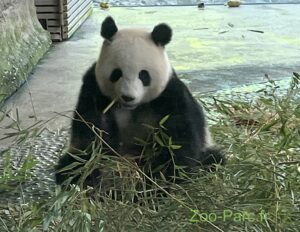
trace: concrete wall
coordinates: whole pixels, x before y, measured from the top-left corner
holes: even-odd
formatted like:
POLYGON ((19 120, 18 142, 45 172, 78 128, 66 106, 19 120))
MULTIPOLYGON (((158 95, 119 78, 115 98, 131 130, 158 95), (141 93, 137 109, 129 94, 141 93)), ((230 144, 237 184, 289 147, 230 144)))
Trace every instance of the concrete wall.
POLYGON ((33 0, 1 0, 0 3, 0 104, 18 88, 24 83, 29 74, 37 63, 39 59, 43 56, 50 46, 51 43, 49 34, 41 26, 37 18, 33 0))

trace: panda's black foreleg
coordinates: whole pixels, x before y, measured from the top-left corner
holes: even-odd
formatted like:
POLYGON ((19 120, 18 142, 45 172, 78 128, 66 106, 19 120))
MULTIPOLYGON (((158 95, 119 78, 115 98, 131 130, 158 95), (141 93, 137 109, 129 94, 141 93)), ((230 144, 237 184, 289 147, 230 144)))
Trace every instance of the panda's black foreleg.
MULTIPOLYGON (((93 111, 87 112, 81 116, 76 110, 74 113, 74 117, 72 121, 71 135, 69 148, 67 152, 61 156, 55 168, 56 173, 55 174, 55 179, 57 184, 62 184, 65 180, 69 178, 71 173, 75 170, 79 169, 84 166, 84 164, 78 164, 79 163, 73 156, 78 156, 82 159, 89 160, 91 156, 88 151, 84 152, 91 144, 96 138, 95 134, 89 126, 98 122, 95 120, 96 116, 93 111), (61 170, 75 163, 78 165, 74 167, 62 172, 61 170)), ((76 183, 79 177, 75 175, 70 183, 76 183)), ((81 105, 82 101, 79 97, 79 102, 81 105)))
MULTIPOLYGON (((70 143, 68 152, 63 155, 59 160, 55 168, 56 173, 55 174, 56 183, 61 184, 71 176, 67 175, 67 174, 78 169, 84 166, 84 164, 74 167, 67 171, 63 172, 58 171, 78 161, 70 154, 78 155, 82 159, 89 160, 91 156, 91 151, 86 151, 93 141, 94 142, 97 136, 96 135, 92 128, 97 128, 105 131, 111 129, 111 125, 107 123, 103 123, 103 117, 110 117, 109 115, 105 115, 102 113, 104 108, 110 103, 110 100, 105 97, 101 92, 96 82, 95 75, 95 64, 93 64, 87 71, 84 76, 76 108, 72 121, 70 143), (86 155, 82 155, 83 151, 85 151, 86 155)), ((72 183, 76 183, 80 177, 73 177, 72 183)))
MULTIPOLYGON (((61 185, 68 179, 71 177, 70 173, 76 169, 83 166, 84 165, 80 165, 75 168, 72 168, 66 171, 62 171, 64 168, 76 162, 76 161, 77 160, 67 153, 60 157, 60 158, 57 165, 55 167, 55 178, 56 184, 61 185)), ((77 183, 79 179, 80 175, 79 174, 74 176, 72 176, 71 184, 77 183)))
MULTIPOLYGON (((189 172, 193 170, 197 167, 202 167, 206 169, 213 170, 209 167, 213 167, 217 163, 224 164, 224 157, 221 150, 215 146, 212 143, 202 107, 198 103, 193 97, 183 83, 177 78, 173 78, 161 96, 156 100, 155 104, 153 104, 161 118, 170 115, 164 125, 167 129, 166 133, 171 137, 174 144, 182 147, 173 151, 174 155, 174 161, 175 165, 185 167, 183 170, 189 172)), ((168 172, 169 175, 172 171, 172 170, 168 172)), ((161 158, 157 158, 159 162, 161 158)))

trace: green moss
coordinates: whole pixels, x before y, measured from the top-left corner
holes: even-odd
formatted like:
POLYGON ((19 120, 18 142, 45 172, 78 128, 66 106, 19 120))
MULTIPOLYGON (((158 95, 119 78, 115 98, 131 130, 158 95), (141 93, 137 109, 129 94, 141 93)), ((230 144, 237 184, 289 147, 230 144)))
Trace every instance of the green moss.
POLYGON ((8 15, 5 20, 0 22, 0 29, 3 33, 0 34, 0 51, 1 55, 0 64, 0 104, 23 84, 30 73, 39 60, 49 48, 51 43, 49 32, 44 31, 37 20, 35 15, 31 15, 30 7, 34 7, 28 2, 11 6, 12 10, 8 11, 10 9, 4 9, 8 15), (28 9, 28 12, 21 12, 28 9), (20 4, 25 4, 21 8, 20 4))

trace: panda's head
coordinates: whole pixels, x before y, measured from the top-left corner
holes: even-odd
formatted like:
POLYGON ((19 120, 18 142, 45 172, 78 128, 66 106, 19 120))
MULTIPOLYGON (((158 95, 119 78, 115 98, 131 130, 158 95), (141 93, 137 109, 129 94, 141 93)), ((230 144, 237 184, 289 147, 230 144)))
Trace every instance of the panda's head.
POLYGON ((138 29, 125 29, 119 30, 111 17, 107 17, 102 23, 101 34, 104 39, 99 59, 96 65, 96 76, 97 82, 103 94, 113 100, 117 100, 123 108, 132 109, 144 103, 149 102, 157 97, 165 88, 172 74, 172 69, 164 48, 170 41, 172 36, 172 30, 167 24, 159 24, 150 32, 138 29))

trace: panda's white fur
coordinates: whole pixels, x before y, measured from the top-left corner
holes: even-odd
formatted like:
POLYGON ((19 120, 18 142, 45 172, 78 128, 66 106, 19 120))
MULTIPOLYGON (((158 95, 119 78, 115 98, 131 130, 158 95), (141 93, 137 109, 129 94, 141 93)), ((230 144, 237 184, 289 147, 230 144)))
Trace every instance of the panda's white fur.
MULTIPOLYGON (((167 148, 162 148, 158 155, 153 156, 151 167, 156 168, 170 163, 185 167, 188 172, 198 165, 211 166, 212 164, 224 162, 223 154, 214 146, 205 118, 203 109, 193 97, 187 87, 181 82, 172 68, 165 50, 165 45, 170 42, 172 34, 171 28, 165 24, 156 25, 151 33, 140 29, 125 29, 119 30, 111 17, 107 17, 104 21, 101 28, 101 34, 104 40, 98 61, 85 73, 72 124, 71 138, 69 152, 73 153, 79 150, 86 150, 92 142, 97 139, 94 133, 86 123, 107 132, 103 134, 103 139, 116 151, 123 155, 130 154, 136 156, 141 154, 141 147, 136 145, 135 138, 145 139, 149 134, 144 124, 159 127, 159 123, 162 118, 170 116, 164 124, 167 133, 175 144, 180 145, 180 149, 174 151, 174 157, 167 148), (141 71, 146 71, 150 81, 147 85, 139 75, 141 71), (119 70, 117 79, 112 78, 115 69, 119 70)), ((76 161, 72 156, 65 154, 59 161, 56 169, 61 169, 76 161)), ((56 172, 56 182, 61 185, 67 177, 65 172, 56 172)), ((165 176, 170 177, 174 175, 174 165, 168 165, 164 171, 165 176)), ((84 156, 85 160, 91 156, 84 156)), ((72 182, 76 182, 78 175, 72 182)), ((143 160, 143 156, 138 159, 143 160)))
POLYGON ((121 29, 112 38, 113 43, 107 40, 104 41, 98 61, 96 65, 96 80, 103 94, 111 99, 117 99, 122 103, 121 95, 129 96, 134 98, 134 100, 126 104, 134 108, 138 105, 144 103, 149 102, 157 97, 164 89, 171 78, 172 70, 168 57, 163 46, 156 46, 151 40, 150 32, 139 29, 121 29), (151 85, 145 88, 138 77, 140 70, 146 70, 150 73, 151 79, 151 85), (112 72, 116 68, 121 68, 123 75, 116 83, 112 84, 109 78, 112 72))

